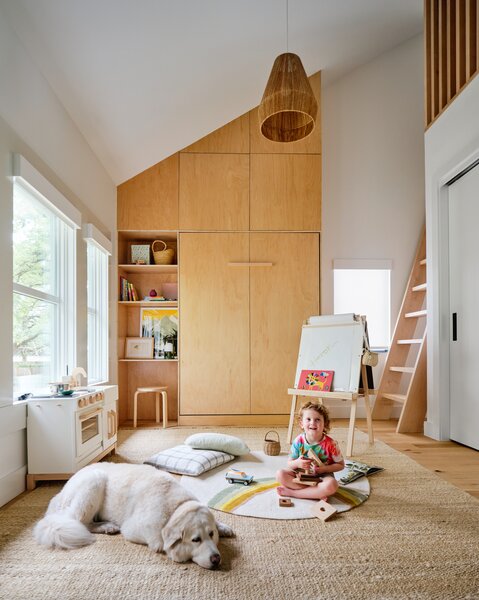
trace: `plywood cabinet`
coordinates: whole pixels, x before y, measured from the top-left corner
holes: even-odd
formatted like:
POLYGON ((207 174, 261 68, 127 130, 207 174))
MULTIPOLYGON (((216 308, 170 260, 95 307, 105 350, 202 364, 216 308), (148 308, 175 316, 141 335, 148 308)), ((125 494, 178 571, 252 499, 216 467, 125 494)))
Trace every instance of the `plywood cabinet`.
POLYGON ((307 317, 319 311, 319 234, 260 233, 184 233, 179 236, 182 267, 180 272, 181 308, 180 351, 180 416, 195 415, 247 415, 287 413, 289 403, 286 391, 293 380, 302 322, 307 317))
MULTIPOLYGON (((132 396, 138 386, 167 385, 171 422, 178 418, 179 425, 264 424, 287 422, 289 411, 289 399, 285 392, 293 382, 302 321, 319 311, 319 233, 321 229, 321 73, 309 78, 319 103, 315 131, 304 140, 287 144, 273 143, 260 135, 257 107, 118 186, 118 275, 126 276, 143 297, 152 287, 160 291, 164 283, 179 282, 179 328, 178 361, 134 360, 125 358, 125 338, 139 335, 141 302, 118 302, 118 370, 121 423, 132 419, 132 396), (166 238, 176 251, 178 263, 169 267, 136 266, 128 265, 128 251, 132 243, 166 238)), ((153 420, 154 400, 146 397, 141 403, 139 418, 153 420)))
POLYGON ((286 390, 293 385, 302 324, 307 317, 319 313, 319 235, 303 233, 253 233, 250 242, 250 259, 252 263, 271 261, 274 265, 270 268, 250 268, 250 294, 251 316, 250 324, 251 382, 251 414, 283 414, 288 412, 291 402, 286 390))
POLYGON ((249 282, 247 269, 240 269, 229 266, 231 262, 248 261, 249 241, 247 233, 182 233, 180 239, 182 268, 180 274, 181 306, 180 351, 181 384, 180 393, 180 413, 185 415, 198 414, 244 414, 250 411, 249 394, 249 282))
POLYGON ((118 186, 117 193, 117 226, 119 230, 178 230, 178 154, 175 154, 118 186))
POLYGON ((183 152, 210 153, 249 153, 249 129, 250 125, 248 112, 223 126, 201 139, 181 151, 183 152))
POLYGON ((185 230, 247 230, 249 226, 249 154, 212 154, 180 153, 180 164, 179 215, 180 229, 185 230))
POLYGON ((321 227, 321 155, 257 154, 251 154, 251 183, 250 226, 251 230, 262 230, 273 231, 277 230, 294 231, 319 231, 321 227))

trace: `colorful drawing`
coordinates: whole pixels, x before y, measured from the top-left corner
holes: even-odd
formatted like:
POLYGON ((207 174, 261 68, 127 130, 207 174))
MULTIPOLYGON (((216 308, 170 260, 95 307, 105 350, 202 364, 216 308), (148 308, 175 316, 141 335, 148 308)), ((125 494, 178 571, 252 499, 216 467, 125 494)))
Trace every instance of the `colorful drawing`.
POLYGON ((163 359, 177 359, 178 317, 178 309, 174 308, 158 308, 141 308, 141 314, 140 333, 141 337, 154 337, 154 358, 163 359))
POLYGON ((331 391, 331 387, 334 373, 334 371, 308 370, 302 370, 301 373, 298 385, 298 389, 312 390, 327 391, 331 391))

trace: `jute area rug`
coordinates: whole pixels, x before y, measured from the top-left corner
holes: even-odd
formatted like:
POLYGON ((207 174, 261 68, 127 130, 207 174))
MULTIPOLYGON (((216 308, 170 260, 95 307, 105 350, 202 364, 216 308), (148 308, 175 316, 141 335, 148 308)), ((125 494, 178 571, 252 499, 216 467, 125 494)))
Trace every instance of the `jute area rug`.
MULTIPOLYGON (((479 600, 479 502, 380 442, 369 449, 365 435, 357 433, 354 456, 359 460, 385 467, 385 472, 370 479, 371 496, 364 504, 325 523, 315 519, 276 521, 218 513, 219 518, 234 528, 237 537, 220 542, 223 564, 220 571, 207 571, 193 564, 176 564, 144 547, 126 542, 121 536, 100 536, 94 545, 74 551, 50 551, 37 546, 31 536, 32 525, 43 515, 50 498, 61 489, 61 484, 43 484, 0 512, 0 598, 7 600, 180 599, 261 599, 396 600, 402 599, 447 600, 479 600)), ((174 428, 167 430, 121 431, 118 461, 140 462, 158 450, 180 443, 197 428, 174 428)), ((253 450, 261 450, 266 429, 221 428, 225 432, 242 437, 253 450)), ((346 430, 334 430, 333 434, 345 448, 346 430)), ((279 429, 284 450, 286 429, 279 429)))
MULTIPOLYGON (((273 519, 294 519, 315 518, 310 510, 318 501, 292 498, 293 507, 280 507, 276 490, 275 474, 280 469, 285 468, 287 462, 288 454, 285 450, 277 456, 270 456, 261 451, 253 451, 248 455, 237 457, 234 461, 205 473, 199 477, 183 476, 180 483, 202 502, 218 511, 231 512, 237 515, 273 519), (231 468, 236 468, 254 476, 253 482, 247 486, 240 484, 230 484, 225 479, 225 474, 231 468)), ((369 498, 370 490, 369 480, 364 477, 346 486, 341 486, 336 494, 327 501, 339 512, 344 512, 360 505, 369 498)), ((348 469, 338 472, 338 477, 346 474, 348 469)))

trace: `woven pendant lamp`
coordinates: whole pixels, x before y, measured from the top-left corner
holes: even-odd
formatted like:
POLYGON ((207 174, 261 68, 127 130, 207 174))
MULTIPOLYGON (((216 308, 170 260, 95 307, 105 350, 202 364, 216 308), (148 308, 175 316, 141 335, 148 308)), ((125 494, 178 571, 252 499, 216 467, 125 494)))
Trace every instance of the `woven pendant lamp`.
POLYGON ((289 52, 280 55, 275 59, 258 112, 259 116, 260 129, 263 136, 272 141, 286 143, 300 140, 311 134, 315 126, 318 106, 304 68, 298 55, 289 52))

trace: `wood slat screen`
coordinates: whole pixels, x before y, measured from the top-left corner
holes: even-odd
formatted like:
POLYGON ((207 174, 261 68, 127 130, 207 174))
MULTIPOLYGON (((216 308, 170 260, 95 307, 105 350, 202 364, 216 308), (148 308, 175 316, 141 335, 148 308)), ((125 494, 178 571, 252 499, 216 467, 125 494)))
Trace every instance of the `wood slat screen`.
POLYGON ((425 122, 426 128, 432 123, 460 92, 465 85, 476 75, 479 69, 479 0, 425 0, 424 12, 425 42, 425 122))

